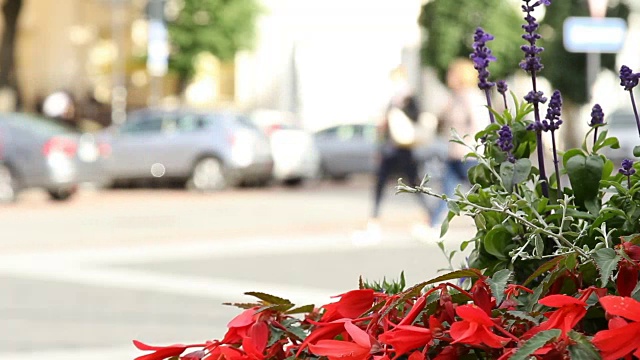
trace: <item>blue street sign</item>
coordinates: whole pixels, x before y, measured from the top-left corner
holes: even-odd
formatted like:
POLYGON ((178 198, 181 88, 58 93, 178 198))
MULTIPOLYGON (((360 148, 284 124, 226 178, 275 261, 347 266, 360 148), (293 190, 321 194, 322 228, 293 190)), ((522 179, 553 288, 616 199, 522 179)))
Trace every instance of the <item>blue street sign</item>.
POLYGON ((580 17, 570 17, 565 20, 563 27, 563 40, 565 49, 570 52, 579 53, 616 53, 622 48, 626 36, 627 28, 626 22, 621 18, 602 18, 580 17))

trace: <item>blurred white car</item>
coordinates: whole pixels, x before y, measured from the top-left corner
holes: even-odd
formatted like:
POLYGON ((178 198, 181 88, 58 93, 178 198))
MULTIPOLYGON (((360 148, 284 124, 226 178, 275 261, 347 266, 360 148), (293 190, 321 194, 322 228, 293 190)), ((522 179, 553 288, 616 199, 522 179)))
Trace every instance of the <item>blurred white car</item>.
POLYGON ((317 178, 320 168, 320 156, 313 135, 301 127, 293 114, 272 110, 257 110, 252 113, 251 117, 254 124, 263 130, 269 137, 274 165, 273 166, 273 179, 289 186, 301 185, 305 180, 317 178))

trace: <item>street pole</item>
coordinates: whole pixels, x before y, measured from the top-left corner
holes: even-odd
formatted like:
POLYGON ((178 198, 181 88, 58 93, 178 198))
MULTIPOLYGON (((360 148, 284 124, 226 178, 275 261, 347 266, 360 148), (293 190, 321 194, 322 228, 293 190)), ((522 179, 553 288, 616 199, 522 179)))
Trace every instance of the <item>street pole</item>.
POLYGON ((149 0, 148 7, 148 38, 147 61, 147 70, 150 77, 150 90, 148 102, 150 106, 157 106, 161 101, 163 94, 162 88, 163 84, 163 79, 167 72, 168 64, 168 37, 167 28, 164 19, 164 4, 165 0, 149 0))
POLYGON ((123 124, 126 120, 127 93, 126 82, 126 63, 124 46, 126 39, 125 24, 124 24, 127 13, 124 9, 124 1, 120 0, 111 0, 111 13, 112 39, 116 45, 116 57, 113 61, 112 68, 112 81, 111 104, 111 119, 113 124, 123 124))
MULTIPOLYGON (((596 80, 601 68, 601 52, 589 52, 586 59, 587 81, 587 97, 590 102, 593 98, 594 88, 596 80)), ((589 0, 588 3, 590 14, 592 18, 600 19, 605 18, 608 0, 589 0)))

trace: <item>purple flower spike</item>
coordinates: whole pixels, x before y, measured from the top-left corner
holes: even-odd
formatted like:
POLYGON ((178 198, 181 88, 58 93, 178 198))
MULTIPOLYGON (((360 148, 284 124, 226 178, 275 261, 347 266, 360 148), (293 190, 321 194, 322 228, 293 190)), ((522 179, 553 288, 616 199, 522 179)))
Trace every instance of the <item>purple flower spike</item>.
POLYGON ((599 104, 595 104, 592 109, 591 116, 591 120, 589 124, 589 126, 593 127, 597 125, 601 125, 604 124, 604 113, 600 105, 599 104))
POLYGON ((543 131, 549 131, 553 132, 558 129, 562 122, 560 119, 561 114, 562 100, 561 94, 557 89, 552 95, 548 107, 547 112, 546 119, 543 123, 544 127, 543 131))
POLYGON ((474 63, 474 67, 478 72, 478 77, 479 81, 478 85, 480 89, 484 90, 489 89, 495 85, 494 83, 487 81, 490 74, 487 69, 491 61, 496 61, 496 58, 492 55, 491 50, 487 48, 486 43, 494 39, 493 35, 485 32, 482 28, 478 27, 476 30, 474 35, 473 52, 470 56, 474 63))
POLYGON ((504 103, 505 109, 508 109, 507 99, 506 97, 506 93, 508 90, 508 86, 505 80, 500 80, 496 83, 497 85, 497 89, 498 91, 502 96, 504 103))
POLYGON ((633 160, 628 159, 624 159, 621 164, 622 167, 618 170, 619 173, 627 177, 627 182, 629 190, 631 187, 631 177, 636 171, 633 167, 633 160))
POLYGON ((597 138, 598 129, 598 125, 600 125, 604 124, 604 113, 600 105, 599 104, 595 104, 592 109, 591 116, 591 120, 589 124, 590 127, 594 128, 594 135, 593 139, 594 145, 595 145, 597 138))
POLYGON ((500 148, 503 152, 508 152, 513 149, 513 142, 512 144, 513 136, 510 128, 508 125, 504 125, 498 132, 499 138, 496 142, 496 143, 500 148))
POLYGON ((634 113, 639 134, 640 134, 640 117, 636 105, 632 89, 637 86, 640 79, 640 73, 634 73, 630 68, 625 65, 622 65, 619 73, 619 77, 621 81, 619 85, 624 86, 625 90, 629 92, 634 113))
POLYGON ((634 73, 630 68, 623 64, 620 69, 619 75, 620 81, 621 79, 620 85, 625 87, 623 88, 628 91, 632 90, 636 85, 637 87, 640 77, 640 73, 634 73))
POLYGON ((524 98, 526 101, 535 105, 539 104, 540 103, 546 103, 547 99, 544 95, 542 91, 530 91, 524 98))
POLYGON ((497 89, 500 94, 505 95, 505 94, 508 90, 508 86, 505 80, 499 80, 497 83, 497 89))
POLYGON ((619 173, 620 173, 626 176, 630 176, 634 174, 635 174, 636 170, 633 167, 633 160, 628 159, 624 159, 621 164, 622 167, 619 169, 619 173))
POLYGON ((521 37, 529 43, 520 47, 525 55, 524 59, 520 62, 520 67, 531 75, 533 90, 526 95, 524 99, 529 103, 533 104, 535 120, 533 124, 529 125, 528 129, 536 131, 538 165, 540 170, 540 174, 542 194, 546 197, 549 197, 548 184, 544 163, 544 157, 541 131, 549 126, 548 121, 546 126, 541 122, 539 108, 539 104, 547 101, 542 92, 537 90, 536 73, 540 72, 543 68, 539 55, 544 49, 536 45, 537 40, 542 37, 537 32, 539 25, 537 20, 532 14, 536 7, 543 5, 547 6, 551 5, 551 0, 540 0, 533 2, 533 0, 523 0, 522 10, 526 14, 524 19, 527 23, 521 26, 526 31, 521 37))
MULTIPOLYGON (((490 41, 494 39, 493 35, 486 33, 480 26, 475 31, 474 36, 473 51, 470 56, 473 62, 475 68, 478 72, 478 87, 485 92, 488 107, 491 108, 491 101, 490 90, 495 84, 492 82, 488 81, 489 75, 488 67, 491 61, 496 61, 496 59, 492 54, 490 49, 486 47, 486 42, 490 41)), ((491 123, 495 123, 494 115, 489 110, 489 115, 491 123)))

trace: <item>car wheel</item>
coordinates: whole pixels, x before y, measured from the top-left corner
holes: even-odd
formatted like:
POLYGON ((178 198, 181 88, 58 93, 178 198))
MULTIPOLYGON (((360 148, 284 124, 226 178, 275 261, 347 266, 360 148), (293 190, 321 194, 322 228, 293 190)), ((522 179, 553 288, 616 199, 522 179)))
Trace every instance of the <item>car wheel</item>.
POLYGON ((192 190, 207 192, 210 191, 219 191, 229 186, 229 179, 223 164, 219 159, 212 157, 206 157, 197 162, 193 169, 192 174, 187 183, 187 187, 192 190))
POLYGON ((71 188, 60 188, 56 189, 51 189, 47 190, 48 193, 51 200, 58 201, 65 201, 71 198, 71 196, 75 194, 75 189, 71 188))
POLYGON ((304 179, 301 177, 297 177, 293 178, 290 178, 283 181, 283 184, 288 187, 298 187, 302 185, 304 183, 304 179))
POLYGON ((15 179, 9 167, 3 164, 0 164, 0 204, 13 202, 16 198, 17 188, 15 179))

